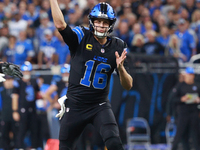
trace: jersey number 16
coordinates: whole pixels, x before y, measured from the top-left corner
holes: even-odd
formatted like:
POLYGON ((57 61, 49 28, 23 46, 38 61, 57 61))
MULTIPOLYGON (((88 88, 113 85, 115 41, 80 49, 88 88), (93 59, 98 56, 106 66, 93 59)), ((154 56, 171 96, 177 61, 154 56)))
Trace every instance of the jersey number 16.
MULTIPOLYGON (((111 68, 111 66, 109 64, 101 63, 97 65, 94 75, 93 79, 92 84, 95 89, 103 89, 105 88, 107 84, 107 79, 108 77, 106 73, 107 71, 108 73, 111 68), (101 71, 105 70, 104 71, 104 72, 101 71)), ((91 60, 90 60, 85 63, 86 69, 84 75, 83 79, 82 77, 80 83, 80 84, 85 86, 90 87, 91 83, 90 79, 91 75, 94 65, 95 61, 91 60)))

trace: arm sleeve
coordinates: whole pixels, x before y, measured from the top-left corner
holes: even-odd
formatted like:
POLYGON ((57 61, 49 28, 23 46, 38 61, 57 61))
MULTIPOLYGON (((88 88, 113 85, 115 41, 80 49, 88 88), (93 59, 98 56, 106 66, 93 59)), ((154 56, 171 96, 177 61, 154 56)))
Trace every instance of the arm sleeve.
POLYGON ((19 81, 14 80, 13 83, 14 89, 13 87, 13 92, 11 93, 18 94, 20 93, 20 86, 18 82, 19 81))
POLYGON ((67 24, 67 26, 64 30, 60 31, 59 31, 63 38, 63 39, 68 46, 69 46, 69 49, 72 55, 74 52, 75 54, 77 46, 79 45, 81 41, 84 36, 84 33, 81 27, 78 26, 73 29, 71 29, 67 24))
POLYGON ((171 91, 169 94, 167 103, 166 110, 167 115, 172 116, 173 116, 175 112, 174 111, 175 104, 178 100, 179 101, 180 98, 178 97, 179 93, 179 91, 178 91, 180 83, 178 83, 171 91))

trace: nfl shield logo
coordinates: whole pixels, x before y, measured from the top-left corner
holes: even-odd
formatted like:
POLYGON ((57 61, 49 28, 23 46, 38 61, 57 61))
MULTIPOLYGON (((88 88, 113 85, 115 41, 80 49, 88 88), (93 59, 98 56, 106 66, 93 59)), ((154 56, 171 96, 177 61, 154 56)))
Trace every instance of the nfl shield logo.
POLYGON ((103 49, 101 49, 101 53, 105 53, 105 50, 103 49))

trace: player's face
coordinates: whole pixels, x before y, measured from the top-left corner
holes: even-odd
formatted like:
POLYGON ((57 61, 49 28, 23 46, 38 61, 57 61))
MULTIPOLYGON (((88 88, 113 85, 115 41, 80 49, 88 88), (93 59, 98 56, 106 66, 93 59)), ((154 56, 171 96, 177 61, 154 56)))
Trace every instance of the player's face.
POLYGON ((109 20, 105 19, 97 19, 95 20, 94 21, 94 26, 96 31, 102 33, 108 32, 107 31, 109 27, 109 23, 110 24, 109 20))
POLYGON ((193 83, 194 81, 195 75, 193 74, 185 74, 184 79, 186 83, 193 83))
POLYGON ((29 71, 23 71, 23 80, 26 81, 30 80, 31 76, 31 72, 29 71))

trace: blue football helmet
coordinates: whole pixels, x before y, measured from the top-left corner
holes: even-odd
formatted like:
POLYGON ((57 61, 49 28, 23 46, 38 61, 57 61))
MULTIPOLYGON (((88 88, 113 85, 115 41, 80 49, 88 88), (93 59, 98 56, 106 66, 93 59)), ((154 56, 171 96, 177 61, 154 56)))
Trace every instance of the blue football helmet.
POLYGON ((108 3, 102 2, 98 4, 94 6, 94 7, 91 11, 88 17, 89 19, 89 27, 92 32, 94 32, 94 33, 98 38, 102 38, 108 36, 108 34, 109 34, 113 31, 114 25, 116 21, 116 18, 115 13, 113 9, 108 3), (108 29, 105 33, 101 33, 96 31, 94 25, 94 19, 96 19, 97 18, 108 19, 110 21, 110 25, 108 29))
POLYGON ((20 68, 21 70, 22 71, 31 71, 33 67, 32 68, 32 64, 28 61, 25 61, 23 65, 22 64, 20 68))
POLYGON ((61 67, 60 72, 63 73, 69 73, 70 71, 70 65, 69 64, 65 64, 61 67))

